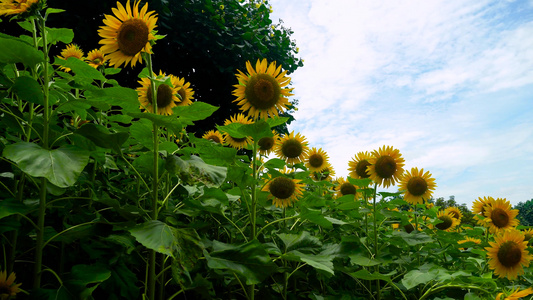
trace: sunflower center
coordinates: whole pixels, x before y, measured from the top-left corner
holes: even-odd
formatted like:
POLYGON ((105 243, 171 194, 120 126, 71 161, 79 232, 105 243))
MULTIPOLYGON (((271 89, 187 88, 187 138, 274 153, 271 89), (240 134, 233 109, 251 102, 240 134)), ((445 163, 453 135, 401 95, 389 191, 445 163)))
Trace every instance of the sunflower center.
POLYGON ((139 19, 131 19, 124 21, 118 29, 117 40, 120 51, 126 55, 130 56, 134 56, 138 53, 145 47, 149 37, 149 28, 145 22, 139 19))
POLYGON ((516 242, 512 241, 507 241, 501 245, 497 253, 498 259, 503 266, 510 268, 516 266, 521 260, 522 256, 522 252, 519 246, 516 242))
POLYGON ((407 189, 411 195, 415 196, 422 196, 427 190, 427 183, 423 178, 419 177, 414 177, 410 179, 409 180, 407 184, 407 189))
POLYGON ((342 184, 340 188, 340 191, 342 195, 356 194, 356 189, 354 185, 350 183, 346 182, 342 184))
POLYGON ((178 92, 179 97, 182 102, 184 101, 186 97, 186 93, 184 88, 183 87, 179 89, 178 92))
POLYGON ((209 138, 207 139, 215 142, 219 144, 221 144, 221 141, 219 137, 215 135, 212 135, 208 137, 209 138))
POLYGON ((302 154, 303 150, 302 144, 297 140, 295 139, 291 139, 284 142, 281 148, 282 154, 289 158, 296 158, 300 156, 302 154))
POLYGON ((274 138, 272 137, 262 137, 258 142, 259 149, 265 151, 269 150, 274 146, 275 142, 274 138))
POLYGON ((385 155, 386 156, 382 156, 376 161, 375 166, 375 170, 378 175, 382 178, 391 178, 395 172, 397 167, 396 162, 391 156, 385 155))
POLYGON ((367 167, 371 165, 367 160, 362 160, 357 163, 356 168, 355 170, 357 175, 361 178, 368 178, 369 176, 368 172, 367 171, 367 167))
POLYGON ((312 154, 309 158, 309 165, 314 168, 318 168, 322 166, 324 162, 324 158, 319 154, 312 154))
POLYGON ((295 190, 296 187, 294 182, 290 178, 282 177, 276 177, 270 185, 269 188, 270 193, 275 197, 279 199, 286 199, 290 197, 294 194, 295 190))
MULTIPOLYGON (((173 99, 172 98, 172 89, 169 85, 165 84, 160 84, 157 90, 157 104, 158 108, 164 108, 168 106, 172 103, 173 99)), ((153 104, 153 99, 152 90, 150 87, 147 92, 147 97, 151 104, 152 102, 153 104)))
POLYGON ((451 217, 445 215, 443 216, 438 217, 439 220, 443 221, 443 223, 440 223, 435 225, 438 229, 443 230, 449 229, 452 225, 453 223, 453 219, 452 221, 451 217))
POLYGON ((453 217, 459 220, 460 215, 455 211, 449 211, 449 212, 452 216, 453 217))
POLYGON ((508 225, 509 223, 509 216, 506 211, 500 208, 494 208, 491 213, 491 217, 492 223, 496 226, 500 228, 502 228, 508 225))
POLYGON ((254 107, 258 109, 268 109, 274 107, 278 101, 281 93, 281 89, 276 79, 271 75, 262 73, 251 76, 246 86, 245 93, 246 98, 250 103, 254 107))
POLYGON ((408 225, 407 223, 404 227, 404 229, 405 229, 407 233, 412 233, 410 232, 414 231, 414 227, 410 222, 408 225))

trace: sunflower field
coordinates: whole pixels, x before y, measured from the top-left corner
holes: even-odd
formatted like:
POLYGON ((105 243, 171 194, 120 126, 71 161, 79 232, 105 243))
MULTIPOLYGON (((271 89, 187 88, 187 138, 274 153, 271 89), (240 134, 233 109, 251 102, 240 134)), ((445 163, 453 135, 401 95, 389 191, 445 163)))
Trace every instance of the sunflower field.
MULTIPOLYGON (((405 162, 399 149, 386 144, 378 149, 354 149, 354 158, 345 164, 350 176, 337 178, 325 150, 310 145, 303 134, 285 130, 297 103, 288 70, 279 62, 259 55, 231 69, 234 81, 230 87, 232 100, 217 106, 198 99, 194 81, 168 73, 165 63, 156 64, 155 44, 167 43, 166 27, 159 27, 159 12, 138 0, 117 2, 105 15, 98 29, 99 41, 90 52, 73 43, 75 29, 50 27, 47 21, 55 15, 68 15, 68 11, 48 7, 45 0, 0 0, 1 25, 15 22, 25 32, 20 35, 0 34, 0 274, 0 299, 425 299, 531 299, 533 292, 532 246, 533 229, 519 224, 516 211, 506 199, 482 195, 472 203, 473 223, 462 222, 463 214, 457 207, 440 208, 431 197, 438 184, 429 171, 422 168, 404 170, 405 162), (212 120, 215 113, 233 104, 239 110, 220 123, 212 120), (132 89, 119 74, 131 72, 141 65, 132 89), (193 130, 198 123, 213 125, 203 132, 193 130), (398 193, 382 191, 396 185, 398 193)), ((243 9, 242 18, 265 14, 272 8, 264 1, 232 1, 235 9, 243 9)), ((227 1, 195 1, 215 15, 231 9, 227 1)), ((279 34, 275 26, 264 26, 265 36, 279 34)))

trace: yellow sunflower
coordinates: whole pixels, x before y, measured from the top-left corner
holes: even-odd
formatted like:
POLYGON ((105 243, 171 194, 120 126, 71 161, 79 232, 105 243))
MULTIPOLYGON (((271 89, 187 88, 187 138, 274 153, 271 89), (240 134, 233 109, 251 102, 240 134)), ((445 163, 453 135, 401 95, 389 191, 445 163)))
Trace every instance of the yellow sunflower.
POLYGON ((307 145, 307 142, 304 136, 300 135, 300 133, 294 134, 294 130, 290 134, 283 137, 277 142, 275 151, 278 157, 286 161, 287 163, 292 164, 303 162, 308 156, 309 149, 307 145))
POLYGON ((512 290, 508 292, 504 293, 499 293, 496 298, 496 300, 518 300, 527 296, 533 294, 533 289, 530 287, 520 291, 520 287, 517 287, 516 290, 512 290))
POLYGON ((276 207, 284 208, 292 206, 293 203, 299 200, 299 199, 303 194, 304 185, 301 180, 289 178, 290 174, 286 170, 282 170, 283 175, 273 178, 269 174, 269 180, 262 190, 270 192, 269 198, 272 199, 273 203, 276 207))
POLYGON ((34 8, 33 5, 40 2, 38 1, 40 0, 0 0, 0 16, 5 15, 5 16, 22 14, 30 11, 34 8))
POLYGON ((214 142, 222 145, 225 143, 223 135, 217 130, 210 130, 203 135, 202 138, 213 141, 214 142))
MULTIPOLYGON (((465 237, 465 239, 457 241, 457 243, 461 245, 462 244, 470 242, 473 243, 480 245, 482 241, 480 239, 469 237, 465 237)), ((462 248, 465 250, 468 248, 462 248)))
POLYGON ((190 86, 191 85, 189 82, 185 82, 185 79, 183 78, 178 77, 178 79, 177 86, 182 88, 178 91, 178 92, 181 102, 177 103, 177 106, 186 106, 191 105, 194 98, 193 96, 195 92, 193 90, 190 86))
MULTIPOLYGON (((66 48, 61 51, 61 55, 57 56, 59 58, 63 60, 66 60, 71 57, 74 57, 78 59, 83 60, 83 58, 84 52, 75 44, 70 44, 66 46, 66 48)), ((64 70, 66 72, 70 72, 71 70, 70 68, 62 67, 60 67, 60 70, 64 70)))
POLYGON ((258 149, 260 154, 266 156, 267 156, 272 152, 274 147, 279 140, 279 134, 274 130, 272 130, 273 136, 271 137, 265 137, 261 138, 258 142, 258 149))
POLYGON ((525 229, 521 232, 524 234, 524 240, 527 241, 531 240, 533 236, 533 228, 527 228, 529 229, 525 229))
MULTIPOLYGON (((437 219, 441 220, 443 222, 438 224, 434 225, 437 229, 447 231, 449 232, 454 230, 456 226, 460 224, 458 220, 452 216, 452 214, 448 212, 443 211, 439 211, 437 214, 437 219)), ((434 226, 428 226, 431 228, 434 226)))
POLYGON ((516 209, 512 209, 510 202, 505 199, 497 198, 496 200, 492 201, 490 206, 488 206, 485 212, 485 226, 488 227, 490 232, 493 233, 513 228, 517 226, 519 222, 516 218, 519 211, 516 209))
POLYGON ((255 70, 249 61, 246 62, 247 74, 240 71, 236 74, 239 84, 234 85, 235 89, 232 94, 238 98, 232 102, 237 102, 243 112, 248 111, 248 116, 258 119, 259 118, 266 119, 269 117, 278 116, 278 111, 286 110, 289 102, 286 97, 291 96, 292 88, 285 88, 290 82, 290 77, 285 76, 287 71, 281 72, 281 66, 276 67, 276 63, 273 62, 269 65, 266 59, 261 60, 257 59, 255 70))
POLYGON ((533 258, 526 249, 528 242, 524 241, 524 237, 518 230, 508 230, 494 237, 496 242, 489 242, 490 247, 484 247, 487 252, 489 268, 494 270, 494 273, 501 278, 506 277, 510 280, 516 279, 518 275, 523 274, 523 266, 527 267, 533 258))
POLYGON ((322 150, 322 148, 316 149, 318 148, 313 147, 309 153, 308 157, 306 161, 306 165, 309 171, 314 172, 319 172, 323 170, 327 167, 329 158, 326 152, 322 150))
POLYGON ((336 184, 334 188, 337 193, 336 194, 337 198, 347 195, 354 195, 354 199, 358 199, 360 195, 358 188, 354 185, 352 184, 348 181, 343 178, 345 177, 340 177, 336 179, 336 184))
POLYGON ((8 277, 7 275, 7 271, 5 269, 4 271, 0 271, 0 299, 9 299, 14 296, 21 291, 18 287, 22 284, 21 283, 17 284, 14 284, 16 277, 15 273, 11 273, 8 277))
POLYGON ((411 169, 411 172, 407 171, 404 175, 400 177, 399 184, 399 189, 404 191, 404 199, 405 201, 414 205, 418 204, 422 204, 430 198, 436 186, 435 179, 431 177, 431 173, 426 170, 425 174, 423 169, 418 170, 416 167, 411 169))
POLYGON ((398 181, 398 177, 403 173, 404 160, 401 156, 399 150, 395 149, 391 146, 383 146, 383 147, 373 151, 372 156, 369 160, 370 164, 367 168, 367 172, 369 173, 369 177, 376 183, 386 188, 394 184, 398 181))
POLYGON ((101 66, 105 66, 106 61, 108 60, 104 54, 100 49, 94 49, 88 53, 86 58, 85 59, 86 62, 91 66, 96 69, 101 66))
POLYGON ((115 16, 109 15, 105 15, 104 21, 105 26, 101 26, 97 33, 103 38, 98 42, 104 45, 100 48, 108 57, 110 62, 110 66, 119 67, 124 63, 126 67, 129 63, 133 68, 137 62, 142 63, 142 59, 141 52, 151 53, 151 41, 156 40, 153 32, 156 26, 157 17, 154 11, 147 12, 149 4, 145 4, 139 12, 139 0, 135 1, 133 7, 130 6, 130 0, 126 2, 126 8, 119 2, 117 2, 117 8, 111 8, 115 16))
MULTIPOLYGON (((176 106, 180 101, 177 95, 181 88, 177 85, 178 81, 177 77, 169 73, 169 76, 172 86, 162 82, 157 88, 157 113, 161 115, 172 115, 173 113, 172 108, 176 106)), ((138 93, 138 98, 141 105, 141 109, 154 113, 152 89, 151 86, 151 80, 148 78, 141 78, 138 82, 142 85, 136 89, 138 93)), ((156 79, 163 79, 167 77, 167 75, 161 71, 160 72, 156 79)))
POLYGON ((472 206, 472 213, 474 214, 474 218, 478 224, 478 225, 485 226, 485 220, 484 214, 486 210, 491 204, 494 200, 494 198, 490 197, 478 197, 478 199, 474 200, 472 206))
MULTIPOLYGON (((238 138, 233 137, 227 133, 224 133, 224 139, 227 144, 232 147, 237 149, 241 149, 244 148, 252 142, 252 140, 250 137, 246 137, 238 138)), ((237 114, 224 121, 224 125, 228 125, 233 123, 250 124, 254 122, 251 120, 246 116, 240 113, 237 114)))
POLYGON ((445 212, 448 212, 455 218, 459 221, 461 221, 463 215, 462 214, 461 210, 457 207, 447 207, 445 210, 445 212))
POLYGON ((331 179, 335 176, 335 172, 334 169, 330 163, 328 163, 326 167, 322 171, 318 172, 311 172, 310 175, 313 180, 318 181, 330 180, 331 179))
POLYGON ((366 152, 361 152, 357 153, 353 159, 348 163, 349 165, 348 171, 350 171, 349 176, 353 178, 360 179, 368 178, 370 175, 367 170, 369 165, 371 165, 369 161, 372 156, 371 155, 368 151, 364 151, 366 152))

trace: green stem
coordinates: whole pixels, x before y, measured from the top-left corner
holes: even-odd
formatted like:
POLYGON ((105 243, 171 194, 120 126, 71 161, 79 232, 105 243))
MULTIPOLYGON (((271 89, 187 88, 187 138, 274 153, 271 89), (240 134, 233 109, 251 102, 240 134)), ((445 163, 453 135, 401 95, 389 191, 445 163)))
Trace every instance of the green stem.
MULTIPOLYGON (((256 189, 258 173, 257 166, 258 142, 258 141, 254 139, 253 144, 253 160, 252 164, 253 182, 251 200, 251 210, 250 214, 251 232, 251 238, 252 240, 256 238, 256 214, 257 198, 256 189)), ((254 300, 255 294, 255 286, 253 283, 250 287, 248 295, 250 300, 254 300)))
MULTIPOLYGON (((379 249, 378 244, 378 236, 377 215, 376 217, 377 209, 376 203, 377 189, 377 182, 374 187, 373 208, 373 216, 374 238, 374 256, 377 260, 379 252, 378 254, 379 249)), ((381 299, 381 292, 379 279, 376 280, 377 296, 377 300, 381 299)), ((375 272, 379 273, 379 267, 377 264, 375 267, 375 272)))

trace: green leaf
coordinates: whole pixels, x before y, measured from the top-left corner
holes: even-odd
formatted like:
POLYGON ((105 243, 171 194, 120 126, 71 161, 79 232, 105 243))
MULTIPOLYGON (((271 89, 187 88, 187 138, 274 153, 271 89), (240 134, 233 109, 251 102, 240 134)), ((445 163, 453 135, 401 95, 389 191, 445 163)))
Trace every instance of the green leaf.
POLYGON ((129 128, 130 133, 133 138, 142 145, 148 149, 153 150, 153 127, 149 120, 141 119, 133 123, 129 128))
MULTIPOLYGON (((106 291, 108 295, 119 295, 123 297, 121 299, 139 299, 139 289, 136 285, 139 281, 135 274, 130 269, 121 259, 116 263, 110 264, 109 269, 111 272, 111 277, 99 286, 106 291)), ((117 296, 115 299, 120 299, 117 296)))
POLYGON ((228 270, 235 273, 245 280, 247 285, 258 284, 270 276, 278 267, 271 260, 263 245, 259 241, 255 239, 245 244, 237 246, 216 241, 213 242, 214 251, 210 253, 204 250, 204 254, 206 258, 208 265, 211 269, 219 269, 228 270))
POLYGON ((16 200, 17 199, 10 198, 12 199, 5 199, 0 202, 0 219, 1 219, 8 216, 16 214, 20 214, 24 215, 32 209, 21 202, 16 200))
POLYGON ((366 178, 360 179, 353 178, 348 176, 347 178, 350 183, 359 187, 368 187, 372 181, 370 178, 366 178))
POLYGON ((411 246, 433 242, 433 238, 425 233, 421 232, 416 233, 418 232, 409 233, 402 231, 394 231, 393 234, 394 237, 399 237, 403 239, 407 244, 411 246))
POLYGON ((100 147, 113 150, 120 154, 121 151, 121 146, 129 137, 128 133, 122 132, 114 133, 110 133, 106 127, 99 125, 91 123, 87 123, 82 126, 77 130, 73 133, 81 135, 87 138, 100 147))
POLYGON ((276 117, 272 118, 268 118, 267 120, 267 122, 271 128, 272 127, 278 126, 284 124, 288 121, 289 118, 287 117, 276 117))
POLYGON ((197 182, 201 182, 210 187, 219 187, 225 180, 227 173, 227 168, 225 167, 215 166, 206 164, 200 157, 194 155, 190 155, 190 159, 185 160, 176 155, 167 157, 165 169, 170 173, 178 176, 185 182, 191 184, 197 182))
POLYGON ((93 291, 97 288, 99 284, 111 277, 111 272, 108 268, 103 265, 98 264, 96 265, 83 265, 82 264, 73 266, 70 275, 70 279, 64 283, 68 286, 73 286, 69 289, 78 291, 80 299, 89 299, 93 291))
POLYGON ((286 162, 284 160, 277 158, 272 158, 264 163, 263 165, 265 168, 272 169, 282 169, 286 166, 286 162))
POLYGON ((197 101, 188 106, 178 106, 173 109, 174 114, 178 116, 181 124, 186 125, 193 125, 193 121, 203 120, 207 118, 213 114, 218 108, 207 103, 199 101, 197 101))
MULTIPOLYGON (((75 74, 75 79, 79 78, 79 79, 90 82, 95 79, 98 80, 105 81, 106 79, 101 72, 87 64, 87 63, 77 58, 73 57, 69 57, 63 65, 63 66, 71 69, 75 74)), ((61 59, 56 59, 59 60, 61 59)))
POLYGON ((359 279, 370 280, 378 280, 376 279, 383 280, 388 282, 392 282, 390 278, 393 275, 397 272, 395 271, 390 274, 386 274, 386 275, 378 273, 370 273, 367 269, 363 269, 356 272, 349 274, 352 276, 359 279))
POLYGON ((22 63, 28 67, 32 67, 39 63, 44 62, 44 54, 36 49, 32 46, 26 43, 20 41, 16 39, 0 37, 0 63, 10 64, 15 63, 22 63))
POLYGON ((433 280, 437 277, 437 272, 434 270, 428 271, 412 270, 406 274, 405 275, 401 281, 402 283, 408 290, 420 284, 425 284, 433 280))
POLYGON ((171 268, 173 277, 182 287, 190 286, 193 282, 189 273, 194 267, 200 258, 203 251, 203 245, 201 244, 201 240, 197 232, 192 228, 184 228, 182 229, 175 229, 175 232, 178 242, 177 241, 178 249, 172 262, 171 268))
POLYGON ((177 241, 174 235, 173 228, 162 222, 157 220, 151 220, 138 225, 130 229, 129 231, 136 239, 140 243, 146 247, 163 254, 174 257, 174 254, 177 250, 177 241))
POLYGON ((357 254, 349 255, 352 264, 368 267, 378 265, 382 263, 382 261, 378 259, 371 259, 360 253, 355 253, 357 254))
POLYGON ((12 91, 21 99, 29 102, 41 105, 44 103, 44 96, 41 87, 38 82, 34 79, 28 76, 21 76, 16 78, 12 87, 12 91))
POLYGON ((308 231, 304 231, 299 234, 290 234, 280 233, 276 235, 281 239, 285 246, 285 253, 293 250, 308 251, 314 251, 320 248, 322 244, 319 239, 315 237, 310 235, 308 231))
POLYGON ((175 116, 171 115, 169 116, 159 115, 151 113, 129 113, 127 114, 135 118, 144 119, 150 120, 153 123, 159 126, 164 127, 171 130, 175 133, 179 133, 182 129, 182 125, 178 119, 175 116))
POLYGON ((286 260, 297 261, 301 261, 306 263, 316 269, 322 270, 334 275, 333 264, 332 259, 333 261, 334 256, 326 255, 318 255, 306 254, 298 251, 294 250, 287 253, 281 257, 286 260))
POLYGON ((326 219, 323 215, 321 211, 322 210, 319 210, 308 208, 301 206, 301 218, 308 220, 311 222, 321 226, 325 228, 329 229, 333 227, 332 222, 326 219))
POLYGON ((253 139, 257 141, 264 137, 272 137, 273 135, 269 125, 263 120, 259 120, 251 124, 244 124, 244 125, 240 127, 239 131, 247 136, 249 136, 253 139))
POLYGON ((89 158, 89 154, 84 150, 72 145, 66 145, 53 150, 47 150, 35 144, 26 142, 21 142, 6 146, 3 152, 4 157, 15 162, 22 171, 31 176, 38 177, 44 177, 53 184, 59 187, 69 187, 75 184, 79 176, 88 162, 89 158))
POLYGON ((123 108, 123 113, 130 112, 136 112, 140 111, 137 91, 133 89, 122 87, 113 87, 101 89, 92 87, 94 88, 89 88, 86 92, 86 98, 88 102, 97 107, 101 108, 105 106, 119 106, 123 108))
POLYGON ((56 44, 57 42, 61 42, 67 44, 71 43, 74 37, 74 33, 72 29, 66 28, 46 28, 47 36, 47 42, 50 44, 56 44))

